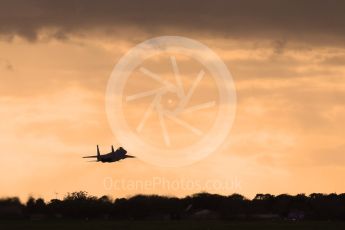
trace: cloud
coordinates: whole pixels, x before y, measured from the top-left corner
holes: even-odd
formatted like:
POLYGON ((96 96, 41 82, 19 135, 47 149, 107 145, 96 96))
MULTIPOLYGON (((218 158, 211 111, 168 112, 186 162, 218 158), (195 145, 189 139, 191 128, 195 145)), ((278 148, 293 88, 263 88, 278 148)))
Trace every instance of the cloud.
POLYGON ((325 58, 321 64, 334 66, 338 66, 341 67, 345 65, 345 54, 338 54, 340 55, 336 55, 331 57, 325 58))
POLYGON ((312 156, 315 163, 321 165, 341 166, 343 166, 345 162, 345 154, 344 156, 345 145, 337 145, 327 148, 323 148, 319 149, 312 153, 312 156))
POLYGON ((286 46, 286 42, 287 44, 286 40, 278 40, 274 41, 272 45, 274 49, 274 51, 273 49, 274 55, 278 55, 283 54, 284 50, 286 46))
MULTIPOLYGON (((25 1, 15 0, 6 0, 1 2, 0 13, 0 34, 3 38, 10 39, 17 35, 32 41, 38 40, 41 32, 45 30, 50 31, 49 36, 58 39, 66 39, 71 34, 81 34, 86 36, 92 31, 101 31, 108 34, 113 34, 114 30, 132 28, 153 35, 168 34, 182 34, 209 35, 218 34, 226 37, 255 39, 266 38, 282 41, 292 39, 332 44, 336 42, 340 43, 343 39, 345 34, 345 16, 343 12, 345 1, 331 0, 326 2, 319 0, 282 1, 270 0, 255 1, 246 0, 238 1, 216 0, 212 1, 200 0, 190 0, 186 1, 178 0, 171 1, 151 0, 119 0, 115 1, 105 0, 98 1, 82 0, 69 1, 65 0, 59 1, 53 1, 29 0, 25 1)), ((277 42, 276 46, 279 53, 285 42, 277 42)), ((122 35, 118 32, 117 37, 122 35)))
POLYGON ((13 71, 14 69, 14 68, 10 61, 6 59, 1 59, 0 57, 0 69, 4 69, 8 71, 13 71))

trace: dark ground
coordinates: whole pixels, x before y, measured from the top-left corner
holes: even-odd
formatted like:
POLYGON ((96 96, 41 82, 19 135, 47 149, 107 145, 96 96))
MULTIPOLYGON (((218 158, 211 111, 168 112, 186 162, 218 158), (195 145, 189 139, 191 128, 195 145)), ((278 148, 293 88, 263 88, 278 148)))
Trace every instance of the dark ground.
POLYGON ((279 230, 279 229, 286 230, 290 229, 297 230, 318 230, 318 229, 322 230, 345 229, 345 222, 306 222, 308 221, 300 222, 286 222, 282 221, 274 222, 275 221, 267 222, 258 221, 248 222, 215 221, 102 221, 98 220, 92 221, 80 221, 72 220, 74 221, 58 220, 46 220, 40 221, 20 220, 18 221, 0 221, 0 230, 14 229, 37 230, 55 229, 72 230, 80 229, 84 230, 95 229, 102 230, 113 229, 138 229, 143 230, 147 229, 154 230, 168 230, 172 229, 185 230, 202 229, 209 230, 218 229, 250 230, 248 229, 279 230))

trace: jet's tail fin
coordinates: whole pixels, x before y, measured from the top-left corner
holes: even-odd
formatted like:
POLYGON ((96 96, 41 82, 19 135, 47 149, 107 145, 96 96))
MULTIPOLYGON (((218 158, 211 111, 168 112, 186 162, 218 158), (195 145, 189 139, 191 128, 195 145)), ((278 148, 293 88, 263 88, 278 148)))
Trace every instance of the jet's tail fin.
POLYGON ((97 158, 98 162, 100 159, 100 155, 99 146, 97 144, 97 158))
POLYGON ((111 145, 112 153, 116 152, 114 150, 114 149, 113 145, 111 145))

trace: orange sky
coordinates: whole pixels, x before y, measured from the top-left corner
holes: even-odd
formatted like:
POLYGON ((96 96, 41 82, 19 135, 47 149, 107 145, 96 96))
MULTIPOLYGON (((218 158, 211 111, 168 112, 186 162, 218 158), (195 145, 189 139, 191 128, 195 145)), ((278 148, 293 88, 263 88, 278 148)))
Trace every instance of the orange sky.
MULTIPOLYGON (((95 195, 109 194, 113 197, 121 197, 141 193, 154 193, 181 196, 202 191, 225 194, 240 193, 251 198, 256 193, 283 193, 344 192, 345 158, 344 152, 345 108, 345 47, 337 44, 344 38, 336 35, 329 40, 319 41, 306 35, 301 39, 272 35, 271 30, 263 37, 264 31, 256 38, 252 36, 224 36, 218 33, 187 31, 177 21, 178 27, 159 31, 134 27, 116 27, 112 33, 92 28, 89 32, 67 32, 68 38, 60 39, 50 35, 54 28, 46 27, 39 29, 34 40, 18 32, 0 32, 4 37, 0 42, 0 144, 1 150, 0 173, 0 196, 19 196, 25 200, 29 195, 53 198, 57 193, 60 198, 68 192, 83 190, 95 195), (100 144, 101 152, 109 152, 111 144, 119 145, 110 129, 105 112, 105 92, 108 79, 115 64, 131 47, 150 38, 164 35, 179 35, 198 40, 213 50, 224 62, 232 73, 237 91, 237 112, 231 132, 223 146, 203 160, 188 166, 173 168, 155 166, 137 159, 130 159, 114 164, 88 163, 81 156, 95 154, 96 144, 100 144), (12 35, 8 40, 5 35, 12 35)), ((152 68, 161 67, 164 57, 151 64, 152 68)), ((206 97, 213 94, 206 90, 206 97)), ((205 82, 204 88, 213 82, 205 82)), ((195 120, 202 119, 201 115, 195 120)))

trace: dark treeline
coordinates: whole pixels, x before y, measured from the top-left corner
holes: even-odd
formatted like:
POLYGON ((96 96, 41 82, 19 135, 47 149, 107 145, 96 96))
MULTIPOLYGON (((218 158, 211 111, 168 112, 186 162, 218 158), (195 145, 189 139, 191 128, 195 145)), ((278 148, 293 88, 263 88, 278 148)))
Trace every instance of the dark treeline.
POLYGON ((237 220, 260 219, 307 220, 345 220, 345 194, 312 194, 308 196, 301 194, 294 196, 284 194, 276 196, 268 194, 259 194, 252 200, 247 199, 241 195, 235 194, 228 196, 223 196, 214 194, 202 193, 197 194, 183 198, 168 197, 153 195, 139 195, 129 198, 122 198, 113 200, 106 196, 100 197, 90 196, 85 192, 70 193, 61 200, 55 199, 47 202, 40 198, 36 199, 30 197, 24 205, 18 198, 6 198, 0 199, 0 219, 24 218, 35 219, 51 218, 114 219, 130 220, 161 219, 220 219, 237 220))

